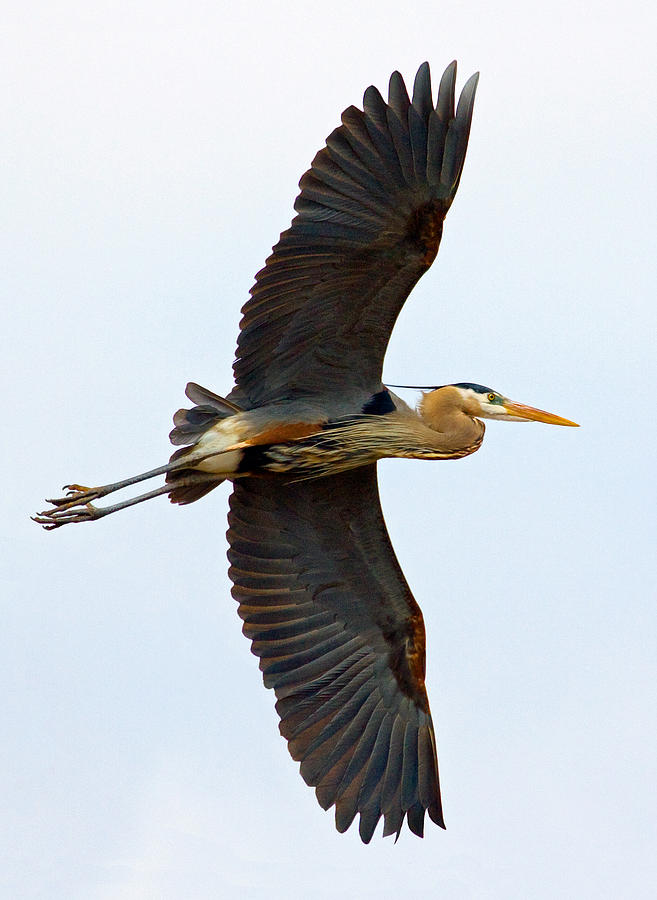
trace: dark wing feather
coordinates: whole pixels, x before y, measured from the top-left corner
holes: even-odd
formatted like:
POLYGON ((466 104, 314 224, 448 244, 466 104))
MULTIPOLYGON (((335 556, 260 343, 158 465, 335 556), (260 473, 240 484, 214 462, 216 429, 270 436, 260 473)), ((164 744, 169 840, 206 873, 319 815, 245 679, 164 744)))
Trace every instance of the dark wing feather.
POLYGON ((380 387, 383 359, 393 325, 412 287, 434 261, 442 232, 442 223, 457 190, 465 158, 478 75, 474 75, 464 86, 458 106, 454 109, 456 64, 452 62, 442 77, 436 107, 433 103, 429 67, 425 62, 416 75, 412 104, 400 74, 396 72, 391 76, 388 104, 373 86, 364 93, 364 111, 350 106, 342 115, 342 125, 331 134, 302 179, 295 207, 297 214, 257 277, 243 314, 234 370, 237 386, 229 398, 246 409, 299 396, 320 395, 328 400, 376 392, 380 387))
POLYGON ((281 478, 253 478, 236 481, 229 515, 230 573, 244 631, 259 659, 265 685, 275 690, 281 730, 307 784, 314 786, 322 808, 336 806, 336 827, 343 832, 360 813, 360 836, 367 843, 382 815, 385 834, 399 833, 405 816, 412 831, 422 836, 425 811, 443 828, 434 734, 424 682, 424 628, 420 609, 411 594, 391 547, 380 508, 374 465, 316 480, 287 483, 281 478))

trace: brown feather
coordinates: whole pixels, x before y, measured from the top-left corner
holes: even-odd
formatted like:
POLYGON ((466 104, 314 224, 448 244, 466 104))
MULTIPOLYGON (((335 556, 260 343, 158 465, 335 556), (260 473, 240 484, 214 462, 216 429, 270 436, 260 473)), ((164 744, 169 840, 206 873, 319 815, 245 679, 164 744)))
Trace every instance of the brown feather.
POLYGON ((406 817, 414 832, 420 833, 426 809, 442 824, 435 745, 424 681, 424 629, 420 609, 412 596, 394 556, 380 510, 374 465, 333 476, 294 484, 279 478, 237 480, 229 514, 230 572, 246 635, 252 638, 266 685, 276 690, 281 733, 288 739, 291 756, 300 761, 302 777, 315 788, 322 807, 336 806, 336 826, 343 831, 360 812, 360 837, 369 841, 380 817, 385 816, 385 833, 397 833, 406 817), (275 531, 279 540, 270 542, 275 531))

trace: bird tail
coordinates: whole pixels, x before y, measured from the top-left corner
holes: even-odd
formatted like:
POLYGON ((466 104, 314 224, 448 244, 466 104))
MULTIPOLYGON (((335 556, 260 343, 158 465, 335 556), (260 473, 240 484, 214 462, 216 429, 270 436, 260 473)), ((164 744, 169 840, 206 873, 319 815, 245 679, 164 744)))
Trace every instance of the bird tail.
MULTIPOLYGON (((240 408, 218 395, 190 381, 185 389, 186 396, 196 405, 190 409, 179 409, 173 417, 174 427, 169 436, 172 444, 181 446, 170 456, 170 463, 190 453, 202 435, 219 421, 241 412, 240 408)), ((176 468, 166 473, 166 483, 172 485, 169 497, 171 502, 184 505, 194 502, 211 491, 225 479, 209 474, 206 481, 198 481, 200 473, 198 469, 176 468), (185 484, 191 475, 194 483, 185 484)))

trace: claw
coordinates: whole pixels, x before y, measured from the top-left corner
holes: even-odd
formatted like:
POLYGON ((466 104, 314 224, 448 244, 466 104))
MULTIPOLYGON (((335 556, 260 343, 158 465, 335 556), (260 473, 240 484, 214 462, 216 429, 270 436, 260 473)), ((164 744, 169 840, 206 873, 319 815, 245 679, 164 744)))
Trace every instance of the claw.
MULTIPOLYGON (((51 507, 31 518, 48 531, 65 524, 96 520, 118 510, 126 508, 157 496, 170 493, 172 488, 167 483, 156 489, 109 506, 98 507, 92 506, 92 501, 98 500, 130 486, 160 475, 165 475, 173 469, 183 467, 181 462, 173 462, 113 483, 91 488, 74 483, 62 487, 68 493, 62 497, 45 500, 51 507)), ((189 477, 204 481, 208 478, 203 474, 189 477)))
POLYGON ((77 485, 65 485, 63 489, 68 489, 66 496, 59 498, 46 498, 46 502, 61 509, 68 508, 75 505, 79 505, 93 501, 101 496, 99 488, 89 488, 77 485))
POLYGON ((30 518, 43 526, 45 530, 52 530, 66 524, 93 520, 101 517, 106 514, 106 510, 95 507, 90 503, 82 505, 78 504, 78 508, 74 508, 74 504, 71 503, 65 507, 61 507, 43 511, 30 518))

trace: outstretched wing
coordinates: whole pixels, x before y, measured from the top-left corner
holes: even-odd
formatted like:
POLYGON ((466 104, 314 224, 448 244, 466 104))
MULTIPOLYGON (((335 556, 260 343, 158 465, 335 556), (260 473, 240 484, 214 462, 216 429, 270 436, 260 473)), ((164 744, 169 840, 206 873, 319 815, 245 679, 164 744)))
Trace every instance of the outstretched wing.
POLYGON ((292 483, 274 477, 236 480, 229 513, 230 573, 244 631, 259 659, 265 685, 275 690, 281 730, 307 784, 314 786, 321 807, 336 806, 336 827, 344 832, 359 812, 361 838, 368 843, 382 815, 385 835, 400 832, 405 816, 412 831, 422 837, 425 812, 443 828, 434 733, 424 682, 425 638, 422 614, 409 589, 392 549, 380 508, 375 464, 321 479, 292 483))
POLYGON ((297 396, 371 394, 380 389, 383 359, 393 325, 412 287, 434 261, 442 233, 442 223, 457 190, 466 153, 478 74, 469 78, 454 112, 456 62, 443 73, 435 109, 433 104, 429 67, 425 62, 416 75, 412 102, 399 72, 391 75, 388 104, 374 86, 364 93, 364 112, 350 106, 302 179, 295 207, 297 214, 257 277, 249 300, 244 307, 234 372, 237 385, 230 398, 243 407, 253 407, 297 396))

